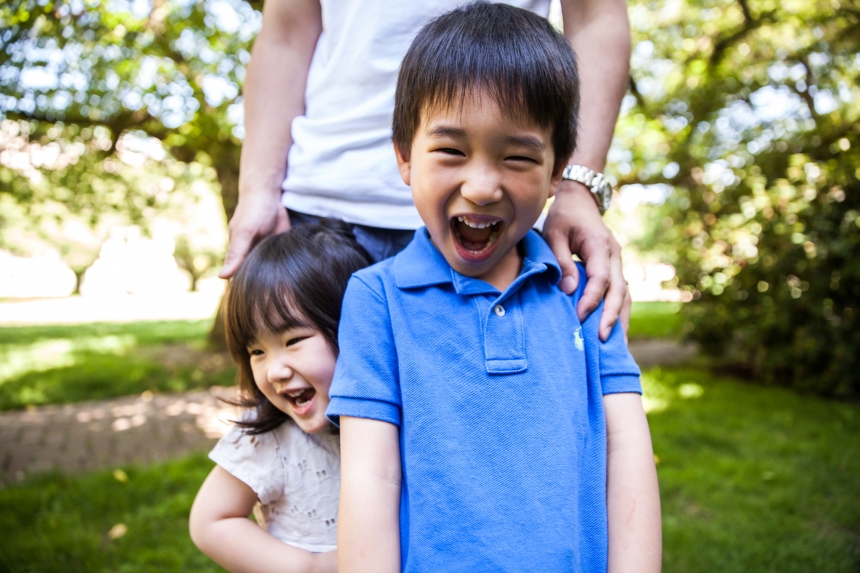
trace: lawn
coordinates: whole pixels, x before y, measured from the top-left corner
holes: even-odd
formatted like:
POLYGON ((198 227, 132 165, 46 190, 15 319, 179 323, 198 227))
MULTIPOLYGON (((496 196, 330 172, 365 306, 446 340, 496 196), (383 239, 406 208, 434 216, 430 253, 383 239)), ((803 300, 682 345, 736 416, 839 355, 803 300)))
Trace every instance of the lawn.
POLYGON ((215 385, 231 385, 235 379, 235 369, 228 354, 208 351, 205 339, 212 321, 177 321, 0 328, 0 410, 15 409, 33 405, 58 404, 109 398, 140 393, 144 391, 178 391, 215 385))
POLYGON ((628 337, 632 340, 647 338, 676 338, 681 335, 683 328, 683 320, 680 314, 681 303, 661 302, 634 302, 632 306, 631 318, 628 337))
MULTIPOLYGON (((721 573, 776 572, 857 573, 860 562, 860 405, 828 401, 776 388, 751 386, 737 381, 714 377, 692 369, 653 369, 643 375, 661 486, 664 532, 664 571, 668 573, 721 573)), ((0 571, 213 571, 218 569, 195 551, 186 533, 187 512, 197 488, 212 465, 201 454, 146 468, 124 468, 128 481, 119 481, 111 470, 73 478, 49 476, 34 479, 0 492, 0 571), (124 535, 113 540, 109 534, 124 531, 124 535)))

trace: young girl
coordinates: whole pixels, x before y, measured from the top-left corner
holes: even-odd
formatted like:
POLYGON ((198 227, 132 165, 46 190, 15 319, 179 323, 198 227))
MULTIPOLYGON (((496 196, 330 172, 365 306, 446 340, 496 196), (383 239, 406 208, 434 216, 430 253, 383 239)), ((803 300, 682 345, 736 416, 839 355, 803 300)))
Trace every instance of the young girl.
POLYGON ((267 238, 254 249, 233 278, 226 299, 225 324, 229 349, 239 366, 240 404, 248 409, 245 416, 219 441, 209 456, 217 464, 202 485, 191 510, 189 525, 192 541, 203 552, 231 572, 270 571, 293 572, 336 571, 336 533, 340 475, 339 440, 325 417, 337 353, 337 330, 343 296, 350 274, 372 262, 346 225, 326 219, 320 223, 300 226, 289 232, 267 238), (267 531, 248 519, 259 499, 267 531))

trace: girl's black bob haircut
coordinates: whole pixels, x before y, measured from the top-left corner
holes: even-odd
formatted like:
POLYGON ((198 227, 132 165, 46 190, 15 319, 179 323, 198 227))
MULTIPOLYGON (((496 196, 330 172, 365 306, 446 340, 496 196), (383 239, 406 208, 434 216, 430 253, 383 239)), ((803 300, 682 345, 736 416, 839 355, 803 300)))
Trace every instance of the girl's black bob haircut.
POLYGON ((565 37, 554 29, 547 20, 529 11, 507 5, 480 1, 472 3, 444 14, 423 27, 412 43, 402 63, 397 83, 393 121, 393 142, 403 157, 409 158, 411 146, 424 114, 462 104, 464 99, 483 91, 495 100, 502 111, 510 117, 530 119, 542 128, 551 130, 556 170, 566 164, 576 145, 579 84, 575 55, 565 37))
POLYGON ((347 223, 324 218, 319 224, 301 225, 286 233, 270 236, 259 243, 244 260, 229 285, 224 312, 226 338, 230 352, 239 367, 240 400, 235 404, 256 410, 256 415, 236 422, 253 435, 273 430, 289 417, 272 405, 255 384, 247 346, 261 333, 279 333, 294 327, 311 327, 322 333, 336 355, 338 349, 337 333, 344 293, 351 274, 372 263, 370 256, 358 242, 347 223))

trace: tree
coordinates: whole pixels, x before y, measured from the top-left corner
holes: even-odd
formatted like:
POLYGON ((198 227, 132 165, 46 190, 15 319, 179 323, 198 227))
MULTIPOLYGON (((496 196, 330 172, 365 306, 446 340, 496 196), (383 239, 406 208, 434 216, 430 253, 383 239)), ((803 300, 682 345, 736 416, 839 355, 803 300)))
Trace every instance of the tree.
POLYGON ((28 166, 30 177, 22 177, 21 168, 0 160, 0 191, 26 207, 54 203, 95 223, 107 213, 121 213, 129 222, 141 223, 158 203, 159 186, 143 185, 114 159, 125 143, 155 138, 168 152, 167 166, 152 160, 146 166, 148 173, 176 177, 191 173, 185 168, 194 163, 211 170, 220 187, 224 211, 229 220, 238 199, 238 171, 242 113, 240 89, 251 40, 259 27, 261 15, 248 3, 237 0, 154 0, 147 2, 84 0, 14 0, 0 4, 0 118, 7 129, 18 127, 29 145, 52 150, 62 161, 28 166))
POLYGON ((636 1, 630 8, 635 47, 630 91, 612 155, 620 184, 665 184, 675 189, 670 201, 675 210, 669 225, 658 227, 659 240, 675 262, 681 287, 689 291, 696 302, 685 309, 694 327, 691 336, 723 363, 767 382, 813 389, 829 395, 860 395, 857 314, 860 309, 860 153, 860 90, 857 86, 860 73, 860 11, 854 2, 840 0, 789 2, 736 0, 698 2, 636 1))

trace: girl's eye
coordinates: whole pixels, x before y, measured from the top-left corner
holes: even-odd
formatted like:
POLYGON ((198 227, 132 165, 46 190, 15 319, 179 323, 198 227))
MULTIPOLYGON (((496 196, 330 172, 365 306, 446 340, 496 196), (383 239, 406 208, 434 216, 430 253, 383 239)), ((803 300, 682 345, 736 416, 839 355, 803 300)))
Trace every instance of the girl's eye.
POLYGON ((250 349, 249 351, 249 355, 252 356, 259 356, 263 355, 263 351, 259 349, 250 349))
POLYGON ((286 346, 288 347, 298 343, 307 338, 309 337, 305 336, 303 337, 296 337, 288 339, 285 345, 286 346))

